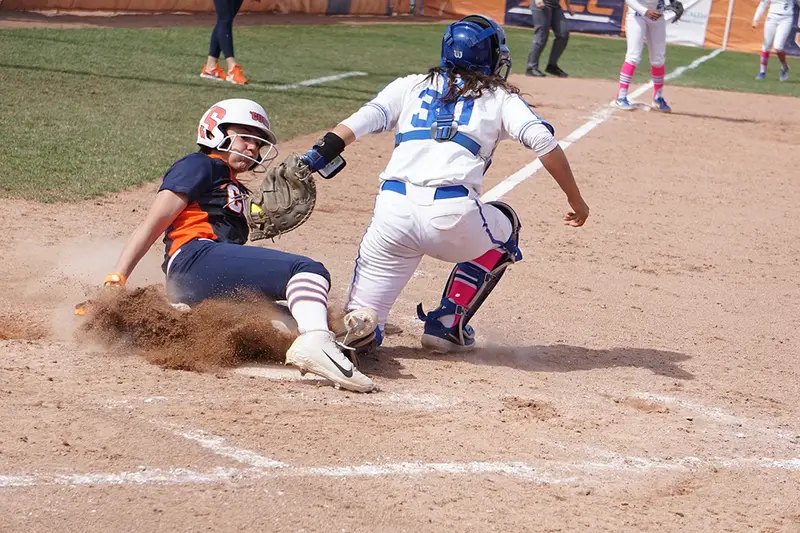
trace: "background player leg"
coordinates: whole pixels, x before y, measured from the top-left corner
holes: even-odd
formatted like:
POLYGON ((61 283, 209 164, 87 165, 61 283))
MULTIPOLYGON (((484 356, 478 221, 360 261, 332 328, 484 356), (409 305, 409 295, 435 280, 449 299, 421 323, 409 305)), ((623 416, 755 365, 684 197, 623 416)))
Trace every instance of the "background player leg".
POLYGON ((669 113, 672 110, 663 97, 666 51, 666 22, 663 16, 655 21, 648 21, 647 28, 647 38, 649 55, 651 66, 652 81, 654 86, 653 104, 653 108, 661 112, 669 113))
POLYGON ((217 12, 217 22, 213 28, 210 37, 209 52, 206 65, 204 67, 201 72, 201 77, 218 80, 225 80, 225 72, 219 67, 218 60, 222 51, 217 33, 220 26, 219 12, 217 12))
POLYGON ((233 32, 232 27, 234 19, 244 0, 214 0, 218 20, 217 25, 216 36, 219 41, 222 52, 226 59, 228 73, 225 80, 235 84, 246 84, 247 81, 240 66, 236 60, 234 55, 233 32))
POLYGON ((766 73, 769 54, 776 36, 777 24, 775 20, 767 17, 764 28, 764 40, 762 46, 762 51, 760 57, 760 68, 759 73, 756 77, 757 80, 764 80, 766 73))
POLYGON ((551 26, 553 30, 554 39, 549 58, 548 64, 545 70, 547 73, 555 75, 559 77, 568 77, 568 74, 558 66, 558 62, 568 43, 569 37, 569 33, 568 24, 563 10, 560 6, 552 9, 551 26))
POLYGON ((540 71, 539 66, 540 56, 546 45, 549 34, 553 9, 547 6, 537 7, 532 1, 531 6, 534 28, 534 35, 527 63, 526 75, 538 77, 542 77, 546 75, 540 71))
POLYGON ((781 64, 781 72, 779 78, 780 81, 788 81, 789 67, 786 60, 785 45, 791 32, 792 26, 792 17, 783 17, 783 19, 777 24, 774 42, 774 47, 778 58, 781 64))
POLYGON ((628 101, 627 96, 628 90, 633 78, 635 71, 640 59, 646 31, 646 24, 643 17, 632 16, 628 16, 626 22, 626 34, 627 48, 625 60, 620 71, 619 86, 615 104, 618 108, 625 110, 630 110, 634 109, 633 105, 628 101))

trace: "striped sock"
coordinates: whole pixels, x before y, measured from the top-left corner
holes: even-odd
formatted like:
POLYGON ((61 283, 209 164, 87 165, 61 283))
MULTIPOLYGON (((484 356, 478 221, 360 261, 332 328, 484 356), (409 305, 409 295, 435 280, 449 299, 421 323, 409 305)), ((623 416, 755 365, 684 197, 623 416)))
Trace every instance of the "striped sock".
POLYGON ((786 55, 784 50, 782 50, 775 53, 784 68, 788 67, 788 65, 786 61, 786 55))
POLYGON ((628 89, 631 83, 636 67, 634 64, 625 61, 621 68, 619 79, 619 87, 617 95, 617 99, 627 97, 628 89))
MULTIPOLYGON (((479 285, 483 285, 466 272, 458 265, 454 277, 453 282, 446 296, 460 306, 468 306, 475 296, 477 292, 479 285)), ((471 265, 481 271, 488 273, 496 266, 505 253, 497 249, 493 249, 476 259, 469 262, 471 265)), ((453 327, 459 320, 459 315, 445 315, 439 319, 445 327, 453 327)))
POLYGON ((769 51, 763 51, 761 52, 760 61, 760 73, 764 74, 765 72, 766 74, 768 60, 769 56, 769 51))
POLYGON ((664 84, 665 65, 659 66, 652 66, 651 71, 654 93, 654 99, 661 97, 664 84))
POLYGON ((299 273, 292 277, 287 284, 286 295, 290 311, 298 325, 298 329, 301 334, 313 330, 329 331, 327 311, 328 293, 330 286, 328 281, 320 275, 311 273, 299 273))

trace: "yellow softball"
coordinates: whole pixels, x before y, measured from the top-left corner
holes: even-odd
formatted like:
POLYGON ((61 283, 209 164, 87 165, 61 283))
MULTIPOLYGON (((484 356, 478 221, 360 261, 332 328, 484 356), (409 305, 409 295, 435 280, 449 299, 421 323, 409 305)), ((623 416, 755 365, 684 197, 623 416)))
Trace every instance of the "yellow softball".
POLYGON ((251 214, 262 214, 263 210, 259 205, 255 204, 251 204, 250 208, 251 214))

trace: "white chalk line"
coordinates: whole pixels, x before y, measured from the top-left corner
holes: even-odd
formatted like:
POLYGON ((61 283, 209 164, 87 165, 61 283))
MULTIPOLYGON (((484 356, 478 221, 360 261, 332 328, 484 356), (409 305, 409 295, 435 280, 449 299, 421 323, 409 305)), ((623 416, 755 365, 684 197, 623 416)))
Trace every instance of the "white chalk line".
POLYGON ((248 83, 245 87, 253 87, 281 91, 308 87, 339 80, 355 77, 367 76, 369 73, 358 71, 352 71, 338 74, 320 77, 289 84, 279 85, 274 85, 254 84, 248 83))
MULTIPOLYGON (((664 459, 649 457, 627 456, 604 450, 592 450, 588 452, 593 458, 588 460, 567 462, 555 460, 547 460, 496 462, 475 461, 463 462, 405 462, 348 466, 294 466, 262 455, 258 452, 228 444, 223 437, 199 429, 186 429, 173 424, 151 420, 152 424, 168 430, 175 435, 195 443, 214 454, 241 464, 247 468, 216 467, 207 473, 185 468, 144 468, 132 472, 69 474, 60 473, 12 475, 0 475, 0 488, 19 488, 52 485, 85 486, 118 485, 171 485, 212 484, 245 480, 293 477, 322 477, 345 478, 440 475, 502 475, 543 484, 558 484, 575 483, 604 473, 633 475, 656 471, 678 472, 705 469, 800 471, 800 457, 779 458, 759 457, 712 457, 705 459, 692 456, 664 459)), ((758 422, 732 415, 720 409, 669 396, 647 393, 636 393, 636 397, 678 406, 697 412, 716 422, 740 425, 745 422, 758 422)), ((146 403, 168 400, 163 395, 130 399, 146 403)), ((121 402, 106 402, 106 408, 117 409, 121 402)))
MULTIPOLYGON (((543 167, 538 158, 513 174, 509 176, 481 196, 481 200, 485 202, 499 199, 525 180, 532 176, 543 167)), ((620 110, 610 105, 605 105, 594 112, 590 120, 572 132, 558 144, 565 150, 598 126, 610 119, 613 114, 620 110)), ((689 70, 694 69, 723 52, 719 49, 699 58, 687 65, 679 67, 665 76, 665 80, 675 79, 689 70)), ((633 101, 653 87, 652 80, 629 94, 629 99, 633 101)))
MULTIPOLYGON (((756 470, 762 469, 800 471, 800 458, 779 459, 765 458, 717 458, 705 460, 694 457, 665 460, 609 454, 606 459, 577 462, 543 461, 537 462, 437 462, 433 463, 409 462, 347 466, 294 467, 263 457, 258 458, 258 463, 282 465, 241 469, 233 468, 216 468, 209 472, 200 472, 188 469, 150 469, 136 472, 71 474, 0 475, 0 489, 27 488, 51 485, 84 486, 125 485, 179 485, 202 484, 296 477, 364 478, 375 477, 442 475, 503 475, 522 480, 542 484, 575 484, 589 477, 605 473, 622 474, 645 474, 652 471, 682 472, 703 469, 756 470)), ((254 462, 252 457, 246 457, 245 465, 254 462)))
POLYGON ((161 485, 180 484, 203 484, 216 483, 241 477, 242 469, 230 468, 217 468, 209 472, 199 472, 188 469, 175 468, 166 470, 156 469, 150 469, 139 471, 102 474, 103 473, 75 474, 44 474, 9 476, 0 475, 0 488, 15 488, 51 485, 85 486, 104 485, 143 485, 154 484, 161 485))
MULTIPOLYGON (((353 71, 305 80, 298 82, 288 84, 276 85, 249 82, 244 85, 239 85, 239 87, 281 91, 309 87, 334 81, 355 77, 367 76, 369 73, 358 71, 353 71)), ((186 78, 196 79, 200 76, 191 75, 186 78)), ((211 80, 217 82, 222 82, 227 83, 225 80, 211 80)))
MULTIPOLYGON (((696 413, 712 421, 725 425, 737 427, 737 431, 750 430, 753 436, 759 438, 770 437, 794 442, 800 435, 800 430, 794 431, 783 431, 761 420, 737 416, 726 412, 720 408, 707 406, 695 402, 666 395, 647 393, 636 393, 635 397, 645 400, 657 402, 696 413)), ((737 433, 737 436, 746 436, 742 433, 737 433)))
POLYGON ((175 428, 163 423, 156 423, 160 426, 170 428, 174 434, 197 443, 202 447, 216 454, 253 467, 260 468, 281 468, 287 466, 285 463, 267 458, 253 451, 242 448, 226 445, 223 437, 210 434, 201 430, 186 430, 175 428))

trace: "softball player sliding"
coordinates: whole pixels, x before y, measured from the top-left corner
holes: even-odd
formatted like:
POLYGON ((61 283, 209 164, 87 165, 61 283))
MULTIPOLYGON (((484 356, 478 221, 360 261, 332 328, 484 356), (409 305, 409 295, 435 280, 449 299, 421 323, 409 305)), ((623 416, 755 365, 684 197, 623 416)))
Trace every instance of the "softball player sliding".
POLYGON ((589 214, 566 157, 553 135, 553 128, 535 114, 519 95, 519 90, 506 81, 511 62, 503 28, 487 17, 472 15, 450 25, 443 36, 440 65, 423 74, 406 76, 390 83, 375 98, 334 128, 304 156, 314 170, 323 169, 335 162, 346 146, 365 134, 395 130, 395 149, 383 174, 372 220, 360 245, 347 305, 347 309, 372 308, 377 312, 379 327, 370 333, 372 346, 379 344, 391 308, 425 255, 456 264, 445 286, 439 307, 426 314, 419 305, 416 311, 424 323, 423 346, 439 352, 474 348, 474 332, 468 323, 510 264, 523 258, 518 245, 520 222, 512 207, 502 202, 481 202, 479 198, 484 174, 499 141, 509 137, 534 150, 566 195, 572 211, 563 218, 566 225, 582 226, 589 214))
POLYGON ((654 89, 652 106, 656 110, 667 113, 671 111, 670 107, 662 96, 664 82, 666 47, 666 22, 664 16, 665 0, 625 0, 628 7, 626 22, 626 28, 627 50, 625 60, 621 68, 619 80, 619 87, 615 103, 616 107, 625 110, 633 110, 634 106, 629 102, 627 97, 628 89, 641 56, 644 41, 647 41, 654 89))
POLYGON ((257 167, 264 169, 276 155, 275 140, 265 109, 254 101, 243 99, 230 99, 219 102, 206 111, 199 124, 197 140, 200 150, 178 160, 164 174, 161 185, 145 218, 130 237, 114 269, 103 282, 106 287, 123 287, 138 263, 159 236, 164 234, 165 254, 162 268, 166 276, 167 293, 172 303, 194 306, 208 299, 235 297, 238 291, 253 291, 272 300, 287 300, 290 313, 296 321, 300 334, 286 353, 286 363, 296 366, 300 371, 317 374, 348 390, 367 392, 375 388, 371 379, 361 373, 341 351, 329 327, 327 311, 330 275, 324 265, 307 257, 256 246, 244 246, 249 236, 249 227, 244 213, 246 188, 237 179, 237 175, 257 167))
POLYGON ((794 3, 797 2, 800 6, 800 0, 761 0, 755 12, 752 24, 754 29, 769 4, 769 9, 764 28, 764 38, 760 60, 760 71, 755 79, 760 80, 765 78, 770 49, 774 48, 781 65, 780 81, 787 81, 789 69, 784 48, 792 27, 794 15, 794 3))

